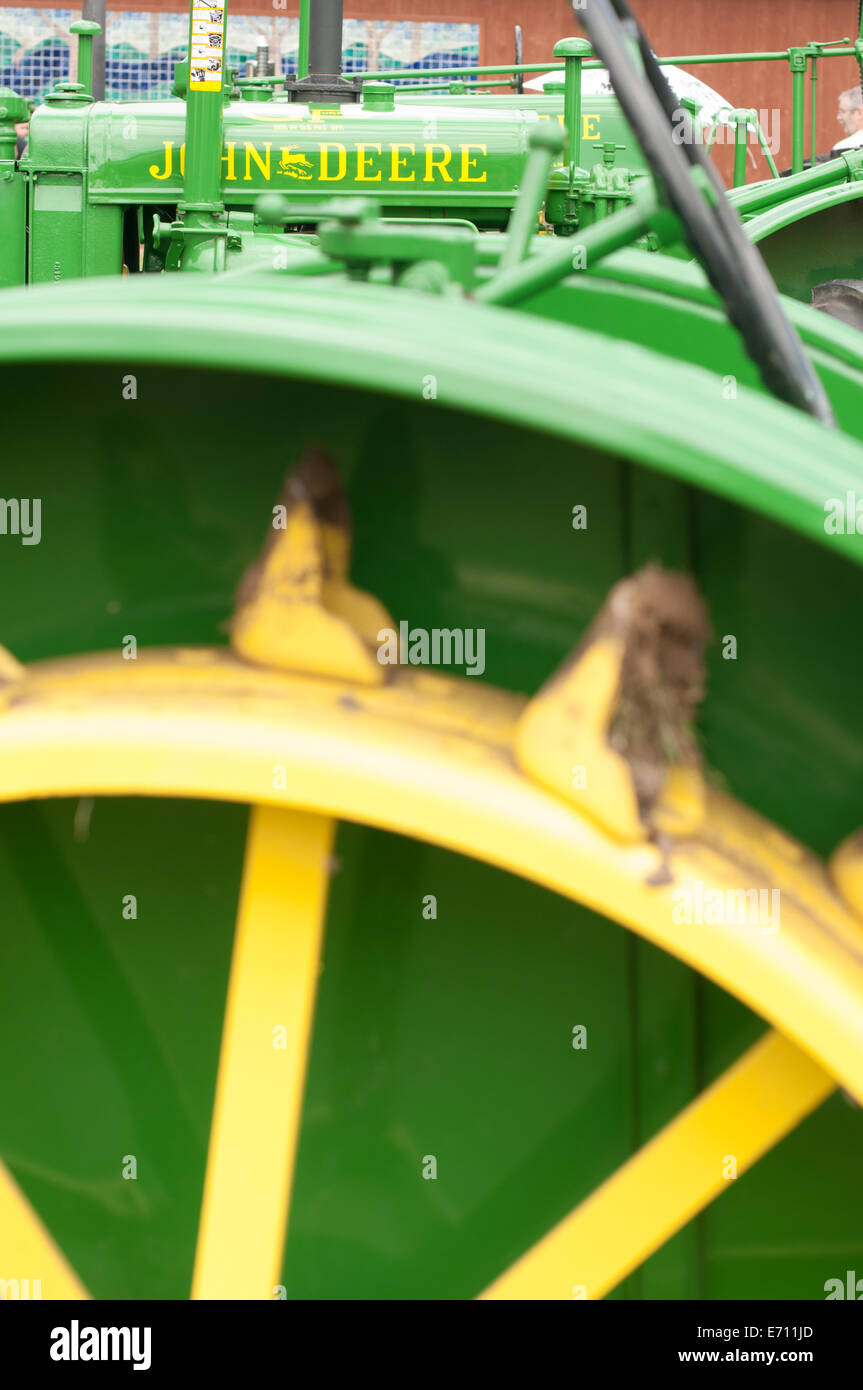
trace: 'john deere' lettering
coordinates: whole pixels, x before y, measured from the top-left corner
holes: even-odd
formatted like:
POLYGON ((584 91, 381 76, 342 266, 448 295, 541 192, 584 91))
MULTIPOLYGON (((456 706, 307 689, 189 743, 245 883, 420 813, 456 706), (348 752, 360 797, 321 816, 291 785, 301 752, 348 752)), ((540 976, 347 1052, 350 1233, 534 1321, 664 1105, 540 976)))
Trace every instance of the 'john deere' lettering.
MULTIPOLYGON (((295 144, 276 145, 267 141, 262 147, 250 142, 228 141, 225 145, 222 160, 224 182, 306 182, 364 184, 410 183, 442 186, 448 184, 481 184, 487 182, 487 145, 482 143, 458 143, 430 142, 420 145, 410 142, 360 143, 351 148, 338 141, 321 141, 299 148, 295 144)), ((165 140, 161 161, 150 165, 148 171, 152 180, 161 181, 183 177, 185 170, 185 145, 165 140)))

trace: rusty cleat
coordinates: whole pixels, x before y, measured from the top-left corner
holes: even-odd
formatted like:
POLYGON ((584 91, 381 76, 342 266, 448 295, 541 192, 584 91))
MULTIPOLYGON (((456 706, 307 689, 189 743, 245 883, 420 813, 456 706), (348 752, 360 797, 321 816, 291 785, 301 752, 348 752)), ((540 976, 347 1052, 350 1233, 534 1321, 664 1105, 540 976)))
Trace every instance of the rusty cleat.
POLYGON ((279 503, 274 509, 272 531, 258 560, 248 569, 239 587, 236 611, 231 622, 231 645, 239 657, 265 667, 334 677, 369 684, 382 684, 388 671, 376 657, 377 633, 393 622, 379 600, 349 584, 348 576, 352 540, 349 508, 336 469, 324 452, 312 449, 288 477, 279 503))
POLYGON ((682 835, 696 827, 704 816, 705 792, 700 753, 691 724, 704 692, 703 650, 710 631, 705 606, 691 578, 651 566, 616 585, 579 647, 529 704, 517 726, 515 754, 523 770, 595 820, 619 840, 636 841, 660 834, 682 835))

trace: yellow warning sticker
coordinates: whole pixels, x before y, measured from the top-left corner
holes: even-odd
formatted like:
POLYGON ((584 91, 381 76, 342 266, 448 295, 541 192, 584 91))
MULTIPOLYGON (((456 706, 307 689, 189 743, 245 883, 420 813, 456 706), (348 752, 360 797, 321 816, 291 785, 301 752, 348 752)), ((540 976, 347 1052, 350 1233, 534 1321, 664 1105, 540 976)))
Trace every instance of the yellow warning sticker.
POLYGON ((201 0, 195 0, 192 11, 189 62, 189 91, 221 91, 223 80, 224 39, 225 22, 224 8, 216 4, 208 4, 201 0))

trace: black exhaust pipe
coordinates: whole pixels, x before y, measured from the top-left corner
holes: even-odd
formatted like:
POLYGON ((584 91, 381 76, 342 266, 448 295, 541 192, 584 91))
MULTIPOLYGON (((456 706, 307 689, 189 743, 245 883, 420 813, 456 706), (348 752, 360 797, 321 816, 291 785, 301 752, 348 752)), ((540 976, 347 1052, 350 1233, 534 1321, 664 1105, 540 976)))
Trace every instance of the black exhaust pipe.
POLYGON ((360 94, 360 86, 342 78, 343 0, 311 0, 309 36, 309 76, 285 84, 291 101, 338 104, 358 101, 360 94))
POLYGON ((93 44, 91 93, 96 101, 105 101, 106 87, 106 0, 83 0, 81 18, 99 23, 102 31, 94 37, 93 44))

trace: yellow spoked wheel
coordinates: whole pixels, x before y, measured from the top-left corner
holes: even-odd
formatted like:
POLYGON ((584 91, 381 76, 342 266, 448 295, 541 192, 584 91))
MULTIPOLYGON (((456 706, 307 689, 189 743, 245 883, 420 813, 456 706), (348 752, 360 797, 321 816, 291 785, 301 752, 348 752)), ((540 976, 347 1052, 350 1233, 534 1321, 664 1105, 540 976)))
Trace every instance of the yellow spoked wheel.
MULTIPOLYGON (((600 1298, 725 1188, 731 1155, 737 1176, 809 1114, 839 1082, 863 1100, 863 928, 833 889, 823 866, 764 820, 723 795, 707 791, 698 814, 679 813, 680 832, 628 841, 611 833, 609 804, 590 810, 544 786, 525 767, 550 729, 559 739, 559 699, 570 699, 569 675, 531 702, 464 681, 400 670, 385 684, 260 669, 222 648, 142 651, 134 662, 100 654, 21 668, 5 657, 0 688, 0 801, 74 795, 173 796, 243 801, 252 805, 192 1290, 194 1298, 271 1298, 278 1283, 313 1011, 335 818, 345 818, 429 841, 509 870, 622 923, 694 967, 761 1013, 775 1028, 481 1295, 487 1298, 600 1298), (747 884, 781 896, 781 929, 729 929, 727 921, 682 921, 675 895, 695 884, 703 898, 738 892, 744 862, 747 884), (274 1025, 284 1026, 291 1082, 286 1094, 284 1061, 259 1041, 274 1025)), ((88 1296, 8 1172, 0 1168, 0 1230, 19 1267, 44 1269, 43 1297, 88 1296)), ((612 688, 600 668, 621 653, 593 647, 592 689, 612 688)), ((581 762, 591 763, 590 742, 603 720, 582 718, 581 762)))

